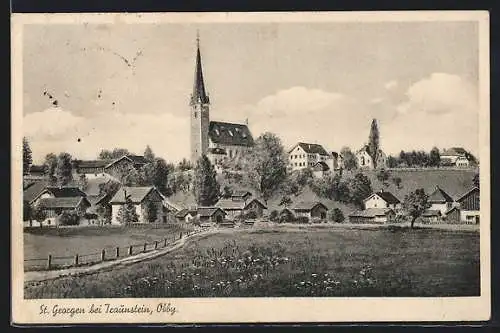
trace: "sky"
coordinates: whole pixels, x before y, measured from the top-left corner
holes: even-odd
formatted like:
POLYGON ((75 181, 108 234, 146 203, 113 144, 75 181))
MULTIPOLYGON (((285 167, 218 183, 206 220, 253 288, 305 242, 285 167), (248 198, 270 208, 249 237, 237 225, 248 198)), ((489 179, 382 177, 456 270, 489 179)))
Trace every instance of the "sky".
POLYGON ((267 131, 277 134, 287 149, 298 141, 322 144, 327 150, 338 151, 345 145, 356 151, 367 141, 371 120, 377 118, 380 131, 382 149, 389 154, 396 154, 401 150, 443 148, 461 146, 478 155, 478 53, 478 22, 336 22, 286 23, 111 24, 42 24, 24 26, 23 53, 23 130, 30 143, 35 163, 41 163, 46 153, 67 151, 76 158, 95 159, 100 150, 122 147, 141 155, 148 144, 157 155, 173 162, 189 157, 190 121, 189 95, 192 91, 196 50, 196 34, 199 30, 205 83, 211 99, 210 119, 243 123, 247 119, 254 138, 267 131), (58 106, 51 104, 57 98, 58 106))

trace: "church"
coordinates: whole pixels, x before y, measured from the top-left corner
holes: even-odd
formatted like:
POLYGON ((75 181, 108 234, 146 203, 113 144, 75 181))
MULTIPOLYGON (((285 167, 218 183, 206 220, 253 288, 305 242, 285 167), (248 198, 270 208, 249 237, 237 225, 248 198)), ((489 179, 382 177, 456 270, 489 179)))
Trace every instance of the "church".
POLYGON ((210 100, 208 92, 206 90, 203 74, 199 38, 197 36, 197 49, 195 71, 193 90, 190 98, 191 122, 191 134, 190 138, 191 154, 191 161, 194 165, 198 159, 203 155, 207 156, 218 172, 220 172, 225 161, 234 161, 241 157, 253 147, 254 141, 251 133, 248 127, 248 123, 240 124, 210 120, 210 100))

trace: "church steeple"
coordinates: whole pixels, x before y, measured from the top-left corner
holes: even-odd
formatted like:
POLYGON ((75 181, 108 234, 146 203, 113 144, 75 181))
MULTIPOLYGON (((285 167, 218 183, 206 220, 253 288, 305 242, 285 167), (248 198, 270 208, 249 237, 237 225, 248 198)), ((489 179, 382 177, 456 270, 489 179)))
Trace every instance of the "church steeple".
POLYGON ((203 74, 202 67, 201 55, 199 43, 199 33, 197 33, 197 49, 196 64, 193 91, 191 95, 191 106, 197 103, 204 104, 208 104, 210 103, 208 94, 207 93, 205 87, 203 74))

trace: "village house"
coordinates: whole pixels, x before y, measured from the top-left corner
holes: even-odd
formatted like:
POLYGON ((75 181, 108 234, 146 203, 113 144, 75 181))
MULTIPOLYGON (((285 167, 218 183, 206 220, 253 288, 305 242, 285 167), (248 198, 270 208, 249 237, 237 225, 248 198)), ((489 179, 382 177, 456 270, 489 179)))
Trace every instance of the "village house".
POLYGON ((474 187, 459 198, 457 200, 460 206, 460 221, 464 222, 468 224, 479 224, 480 220, 480 192, 478 187, 474 187))
POLYGON ((342 157, 339 153, 335 152, 331 152, 330 154, 332 158, 331 159, 327 159, 326 161, 330 169, 330 170, 334 171, 343 168, 343 162, 342 157))
POLYGON ((103 212, 111 213, 111 206, 110 202, 109 202, 111 198, 106 194, 102 194, 100 195, 87 195, 86 197, 91 205, 88 209, 86 215, 86 219, 88 220, 88 224, 98 224, 100 225, 111 222, 110 221, 106 221, 103 215, 103 212))
POLYGON ((120 225, 121 223, 118 219, 118 213, 120 209, 126 202, 126 196, 130 199, 135 208, 135 210, 138 216, 138 223, 150 223, 146 218, 146 212, 151 201, 156 209, 156 220, 151 223, 158 223, 164 221, 163 215, 164 213, 162 196, 158 190, 153 186, 146 186, 144 187, 123 187, 119 190, 116 193, 110 201, 110 203, 112 210, 111 224, 116 225, 120 225))
MULTIPOLYGON (((361 149, 356 152, 355 154, 357 161, 358 167, 362 169, 374 169, 375 165, 372 158, 368 152, 368 145, 364 145, 361 149)), ((376 160, 376 168, 385 168, 387 163, 387 157, 385 153, 379 148, 376 160)))
POLYGON ((115 160, 108 164, 104 168, 104 172, 117 179, 120 179, 122 175, 127 173, 133 169, 139 170, 149 162, 143 156, 135 155, 125 155, 115 160))
POLYGON ((27 174, 23 175, 23 181, 30 182, 43 180, 47 178, 45 172, 45 167, 42 165, 31 165, 27 174))
POLYGON ((302 217, 307 217, 310 221, 317 218, 323 220, 327 218, 328 209, 325 205, 320 202, 316 201, 317 202, 298 202, 292 209, 294 214, 297 218, 302 217))
POLYGON ((107 165, 113 162, 108 160, 73 160, 73 169, 77 177, 83 175, 90 179, 105 176, 105 169, 107 165))
POLYGON ((381 190, 372 194, 364 200, 365 209, 376 208, 389 208, 395 211, 399 211, 401 208, 401 203, 399 199, 394 196, 391 192, 381 190))
POLYGON ((81 222, 86 222, 86 220, 81 219, 85 214, 87 210, 91 205, 85 197, 79 196, 73 197, 44 197, 39 199, 36 205, 42 209, 46 214, 46 219, 40 223, 38 222, 32 221, 32 226, 36 226, 36 224, 44 226, 57 226, 61 224, 59 219, 60 215, 64 212, 69 212, 76 213, 79 217, 81 222))
POLYGON ((60 187, 52 186, 45 186, 43 190, 42 190, 32 199, 30 203, 35 206, 37 205, 40 199, 47 198, 57 198, 78 197, 86 197, 86 194, 77 187, 71 186, 64 186, 60 187))
POLYGON ((422 222, 427 223, 438 223, 442 220, 442 216, 443 216, 440 210, 436 209, 428 209, 424 211, 421 216, 422 222))
POLYGON ((445 216, 444 218, 446 221, 446 223, 459 223, 461 220, 461 215, 460 208, 457 206, 455 206, 451 208, 451 209, 447 211, 445 216))
POLYGON ((197 214, 197 211, 195 210, 183 209, 174 214, 176 218, 179 222, 184 223, 190 223, 197 214))
POLYGON ((245 201, 251 198, 252 197, 252 193, 248 191, 241 190, 239 191, 237 190, 232 192, 229 198, 230 199, 234 201, 245 201))
POLYGON ((257 218, 262 217, 265 209, 267 209, 266 205, 261 201, 255 198, 253 199, 242 200, 226 199, 222 199, 218 201, 214 206, 220 208, 226 212, 228 217, 233 220, 239 217, 246 216, 251 213, 257 218))
POLYGON ((47 187, 48 185, 48 181, 32 181, 34 182, 30 182, 24 187, 23 192, 23 202, 26 204, 33 205, 36 200, 47 187))
POLYGON ((321 178, 325 176, 331 170, 327 163, 320 161, 321 162, 317 162, 312 168, 313 174, 313 176, 317 178, 321 178))
POLYGON ((226 214, 227 213, 220 208, 216 207, 198 207, 197 209, 197 213, 196 217, 199 219, 200 223, 221 223, 224 221, 226 214))
POLYGON ((447 211, 451 209, 453 206, 454 201, 450 195, 449 195, 442 189, 438 186, 436 186, 434 191, 430 194, 428 198, 428 202, 430 205, 429 210, 436 210, 440 212, 440 216, 445 216, 447 211))
POLYGON ((312 168, 319 162, 331 163, 333 158, 321 145, 309 143, 299 142, 292 147, 288 152, 288 156, 289 168, 293 171, 299 170, 307 168, 312 168))
POLYGON ((364 210, 359 210, 349 214, 349 223, 388 223, 394 221, 396 215, 393 209, 389 208, 368 208, 364 210))
POLYGON ((295 217, 295 216, 294 212, 290 209, 286 207, 283 208, 283 209, 279 211, 278 216, 278 220, 281 222, 288 222, 292 221, 295 217))
POLYGON ((447 149, 443 150, 440 155, 441 166, 451 166, 464 167, 468 167, 470 163, 467 157, 468 155, 467 151, 461 147, 454 147, 447 149))

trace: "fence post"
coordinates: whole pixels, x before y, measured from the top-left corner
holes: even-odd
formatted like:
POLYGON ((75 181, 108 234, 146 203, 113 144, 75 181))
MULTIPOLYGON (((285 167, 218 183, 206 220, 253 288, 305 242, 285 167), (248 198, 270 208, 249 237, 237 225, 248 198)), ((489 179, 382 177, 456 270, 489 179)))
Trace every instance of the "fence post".
POLYGON ((51 267, 52 256, 49 254, 47 260, 47 269, 50 269, 51 267))
POLYGON ((120 253, 119 252, 119 247, 116 247, 116 257, 118 258, 120 253))
POLYGON ((132 255, 133 251, 133 246, 131 246, 133 245, 129 246, 128 251, 128 255, 132 255))
POLYGON ((182 237, 182 233, 181 231, 179 239, 183 238, 182 237))
POLYGON ((144 243, 143 253, 144 252, 146 252, 147 244, 148 243, 144 243))
POLYGON ((154 246, 155 250, 158 248, 158 241, 155 241, 155 248, 154 246))
POLYGON ((101 253, 101 261, 105 261, 105 249, 103 249, 101 253))
POLYGON ((165 238, 164 241, 164 247, 168 246, 167 245, 167 238, 165 238))
POLYGON ((77 266, 78 266, 79 262, 79 258, 78 254, 76 254, 74 260, 74 265, 77 266))

